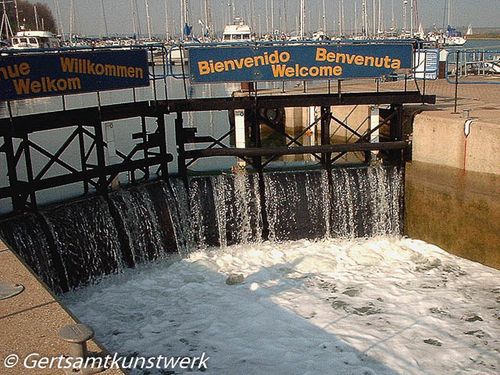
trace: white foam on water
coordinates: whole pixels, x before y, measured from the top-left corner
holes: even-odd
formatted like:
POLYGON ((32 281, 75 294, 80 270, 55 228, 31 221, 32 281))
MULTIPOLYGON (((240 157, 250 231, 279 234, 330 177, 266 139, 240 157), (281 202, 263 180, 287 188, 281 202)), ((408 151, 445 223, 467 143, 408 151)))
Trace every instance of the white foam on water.
POLYGON ((195 252, 185 259, 143 266, 108 278, 97 285, 66 294, 63 300, 77 316, 96 330, 96 336, 110 351, 128 355, 135 353, 144 356, 198 356, 205 352, 209 357, 207 374, 470 374, 498 374, 500 358, 500 271, 450 255, 437 247, 421 241, 391 237, 377 237, 372 239, 272 242, 238 245, 195 252), (237 286, 224 283, 230 273, 244 274, 245 282, 237 286))

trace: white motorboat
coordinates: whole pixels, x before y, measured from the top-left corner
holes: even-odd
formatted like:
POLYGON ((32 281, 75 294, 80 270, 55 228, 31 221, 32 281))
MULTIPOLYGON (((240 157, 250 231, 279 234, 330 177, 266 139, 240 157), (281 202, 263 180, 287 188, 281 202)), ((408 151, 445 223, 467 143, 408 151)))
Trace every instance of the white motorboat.
POLYGON ((223 32, 223 36, 222 41, 225 42, 243 42, 252 40, 252 32, 250 26, 244 23, 243 19, 239 17, 236 17, 232 25, 226 25, 223 32))
POLYGON ((11 38, 11 48, 16 50, 29 49, 41 49, 60 48, 60 42, 58 38, 51 32, 47 31, 31 30, 24 30, 17 32, 17 34, 11 38))

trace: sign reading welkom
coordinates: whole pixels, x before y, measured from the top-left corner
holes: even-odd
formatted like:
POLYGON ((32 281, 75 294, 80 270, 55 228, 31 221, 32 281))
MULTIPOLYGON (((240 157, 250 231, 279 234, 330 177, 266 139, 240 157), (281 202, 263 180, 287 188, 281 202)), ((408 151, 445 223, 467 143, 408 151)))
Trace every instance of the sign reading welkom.
POLYGON ((11 100, 58 95, 66 95, 87 92, 110 90, 145 86, 149 85, 147 54, 145 50, 121 50, 119 51, 99 51, 59 53, 51 52, 39 54, 4 56, 0 57, 0 100, 11 100))
POLYGON ((196 83, 227 82, 301 80, 359 78, 378 77, 392 73, 400 69, 408 69, 412 67, 412 58, 413 48, 411 44, 338 44, 330 45, 261 46, 195 47, 189 49, 189 57, 191 80, 196 83))

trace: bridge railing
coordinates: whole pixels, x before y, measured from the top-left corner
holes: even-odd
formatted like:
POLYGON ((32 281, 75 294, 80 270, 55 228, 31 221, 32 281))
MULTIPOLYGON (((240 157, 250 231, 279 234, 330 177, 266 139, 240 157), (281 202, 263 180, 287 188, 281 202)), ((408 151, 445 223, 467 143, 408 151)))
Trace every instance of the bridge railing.
POLYGON ((455 85, 454 104, 454 112, 457 113, 458 99, 458 86, 464 84, 486 85, 495 84, 500 84, 500 50, 474 49, 462 49, 449 52, 446 58, 446 78, 448 82, 455 85))

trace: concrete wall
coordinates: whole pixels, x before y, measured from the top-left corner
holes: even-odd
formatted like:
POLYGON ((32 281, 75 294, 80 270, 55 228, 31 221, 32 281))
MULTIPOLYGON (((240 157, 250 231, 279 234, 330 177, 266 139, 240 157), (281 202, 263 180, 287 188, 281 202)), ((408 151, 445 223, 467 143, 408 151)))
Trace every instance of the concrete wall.
POLYGON ((500 175, 472 172, 466 172, 455 168, 445 167, 413 161, 407 164, 406 170, 405 197, 405 233, 412 238, 417 238, 439 246, 450 253, 500 269, 500 202, 498 198, 498 192, 500 188, 500 175))
POLYGON ((437 112, 424 112, 416 116, 413 125, 413 142, 412 146, 413 160, 428 163, 485 173, 500 174, 500 126, 494 124, 473 120, 469 136, 465 138, 464 129, 464 124, 466 120, 459 115, 451 115, 447 118, 444 114, 437 112))

